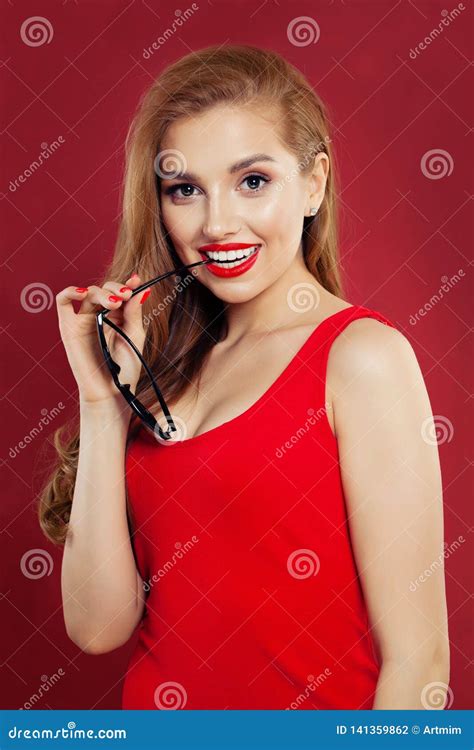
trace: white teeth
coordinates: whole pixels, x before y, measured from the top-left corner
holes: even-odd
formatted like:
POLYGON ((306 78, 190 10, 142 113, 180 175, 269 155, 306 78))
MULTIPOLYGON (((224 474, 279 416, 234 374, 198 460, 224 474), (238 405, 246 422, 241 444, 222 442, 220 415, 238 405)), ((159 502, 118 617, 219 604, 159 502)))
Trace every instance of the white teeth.
POLYGON ((242 264, 241 262, 255 252, 260 247, 257 245, 244 249, 240 249, 236 251, 210 251, 206 253, 209 258, 218 261, 235 261, 233 262, 226 262, 224 267, 229 268, 242 264))

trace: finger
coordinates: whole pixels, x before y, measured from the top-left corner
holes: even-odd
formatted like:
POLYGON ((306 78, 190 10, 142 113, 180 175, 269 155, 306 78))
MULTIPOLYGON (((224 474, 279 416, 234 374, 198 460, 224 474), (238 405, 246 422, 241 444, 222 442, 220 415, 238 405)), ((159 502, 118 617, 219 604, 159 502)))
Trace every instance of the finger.
POLYGON ((90 286, 82 304, 79 311, 80 314, 97 312, 99 308, 105 308, 115 310, 119 308, 123 301, 121 297, 102 287, 96 286, 90 286))
POLYGON ((126 285, 135 288, 140 285, 141 281, 141 280, 140 276, 136 273, 135 273, 125 281, 126 285))
POLYGON ((118 282, 108 281, 104 283, 102 288, 107 289, 115 295, 120 297, 125 300, 129 299, 131 295, 133 290, 131 286, 125 285, 118 282))
MULTIPOLYGON (((140 277, 135 273, 126 281, 125 285, 112 281, 104 283, 104 288, 108 289, 128 303, 132 296, 133 290, 139 286, 142 283, 140 277)), ((124 316, 124 311, 128 305, 126 304, 119 306, 117 310, 112 310, 108 317, 108 318, 125 331, 124 316)))
MULTIPOLYGON (((102 288, 111 292, 113 296, 117 297, 123 300, 125 304, 131 296, 133 291, 131 287, 114 281, 108 281, 104 283, 102 288)), ((120 327, 123 327, 123 315, 124 303, 115 308, 111 308, 111 312, 108 316, 108 319, 120 327)))
MULTIPOLYGON (((131 291, 124 292, 122 287, 114 282, 104 285, 108 287, 112 290, 118 290, 117 294, 124 297, 124 304, 120 305, 117 310, 112 310, 108 317, 112 321, 126 334, 140 351, 142 350, 145 338, 145 333, 142 316, 142 306, 139 301, 143 298, 144 291, 133 296, 131 296, 133 290, 142 285, 142 280, 138 274, 135 273, 125 281, 125 288, 131 291)), ((110 332, 111 339, 114 347, 120 347, 123 343, 120 336, 110 332)))
MULTIPOLYGON (((126 285, 134 290, 143 284, 141 277, 137 274, 132 274, 134 275, 127 280, 126 285)), ((139 301, 142 300, 144 295, 147 290, 145 287, 141 292, 134 296, 132 299, 138 298, 139 301)), ((146 294, 145 298, 149 295, 146 294)))
POLYGON ((75 300, 84 300, 88 292, 88 287, 79 287, 69 286, 59 292, 56 296, 56 301, 58 317, 60 324, 71 324, 76 314, 72 302, 75 300))
MULTIPOLYGON (((146 294, 147 290, 143 290, 129 299, 123 309, 124 331, 131 337, 144 335, 143 316, 143 307, 141 301, 149 295, 146 294)), ((135 289, 143 283, 139 276, 136 274, 127 281, 127 285, 135 289)))
MULTIPOLYGON (((140 280, 137 274, 134 274, 125 285, 119 282, 112 281, 108 281, 103 284, 102 288, 110 291, 115 296, 121 298, 124 302, 128 301, 131 297, 134 289, 140 284, 140 280)), ((109 316, 109 320, 118 321, 122 321, 123 316, 122 311, 125 306, 121 305, 117 309, 113 310, 109 316)))

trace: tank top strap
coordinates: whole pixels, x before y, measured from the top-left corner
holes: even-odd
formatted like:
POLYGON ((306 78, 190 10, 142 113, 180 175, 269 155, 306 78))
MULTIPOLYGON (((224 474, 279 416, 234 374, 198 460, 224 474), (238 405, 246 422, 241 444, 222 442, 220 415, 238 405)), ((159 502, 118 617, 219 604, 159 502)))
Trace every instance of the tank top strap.
POLYGON ((352 306, 339 311, 325 319, 315 330, 309 341, 310 349, 307 353, 306 362, 312 374, 315 384, 315 394, 319 405, 329 406, 326 402, 326 383, 329 352, 334 341, 352 321, 363 318, 373 318, 391 327, 396 328, 395 324, 388 318, 379 312, 361 305, 352 305, 352 306))

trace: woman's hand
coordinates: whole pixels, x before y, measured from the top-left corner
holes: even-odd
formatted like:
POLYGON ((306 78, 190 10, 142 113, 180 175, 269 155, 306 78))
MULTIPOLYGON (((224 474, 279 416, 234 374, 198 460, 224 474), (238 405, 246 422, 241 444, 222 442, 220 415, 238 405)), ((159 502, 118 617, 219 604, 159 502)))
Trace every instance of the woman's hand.
MULTIPOLYGON (((79 389, 81 403, 93 403, 117 400, 118 392, 104 358, 98 338, 96 319, 96 312, 101 308, 107 308, 113 311, 106 316, 125 332, 142 353, 146 335, 143 323, 141 301, 146 293, 145 289, 130 300, 132 291, 142 283, 138 275, 134 275, 127 280, 126 286, 114 281, 106 282, 103 287, 95 286, 84 288, 71 286, 64 289, 56 295, 57 309, 61 336, 71 368, 79 389), (81 301, 80 310, 76 313, 73 306, 73 300, 81 301)), ((133 352, 128 344, 111 327, 104 323, 104 330, 108 345, 114 359, 120 366, 120 381, 129 384, 133 393, 138 381, 141 367, 139 359, 133 352)))

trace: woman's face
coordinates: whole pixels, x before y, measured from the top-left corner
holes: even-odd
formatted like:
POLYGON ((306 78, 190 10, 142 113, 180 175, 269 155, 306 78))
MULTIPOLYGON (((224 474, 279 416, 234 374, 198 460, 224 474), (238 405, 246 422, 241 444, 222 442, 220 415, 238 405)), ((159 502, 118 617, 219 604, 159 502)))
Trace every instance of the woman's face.
POLYGON ((323 199, 328 161, 326 154, 318 154, 313 175, 303 176, 295 156, 280 143, 275 132, 278 127, 277 119, 259 114, 258 109, 224 106, 218 106, 195 118, 181 119, 169 127, 154 165, 160 177, 160 197, 163 225, 183 264, 191 264, 220 253, 218 262, 194 268, 195 277, 226 303, 245 302, 270 286, 301 258, 302 250, 301 241, 304 215, 309 216, 311 207, 318 207, 323 199))

